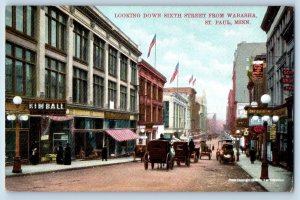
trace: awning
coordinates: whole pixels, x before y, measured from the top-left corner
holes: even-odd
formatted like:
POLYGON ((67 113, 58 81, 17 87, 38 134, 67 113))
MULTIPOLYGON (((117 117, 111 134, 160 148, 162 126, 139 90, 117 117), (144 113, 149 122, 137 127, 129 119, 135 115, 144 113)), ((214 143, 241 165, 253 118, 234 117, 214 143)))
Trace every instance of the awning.
POLYGON ((110 130, 106 130, 104 131, 116 140, 120 142, 125 141, 131 140, 135 140, 135 139, 139 138, 139 135, 135 133, 129 129, 108 129, 110 130))

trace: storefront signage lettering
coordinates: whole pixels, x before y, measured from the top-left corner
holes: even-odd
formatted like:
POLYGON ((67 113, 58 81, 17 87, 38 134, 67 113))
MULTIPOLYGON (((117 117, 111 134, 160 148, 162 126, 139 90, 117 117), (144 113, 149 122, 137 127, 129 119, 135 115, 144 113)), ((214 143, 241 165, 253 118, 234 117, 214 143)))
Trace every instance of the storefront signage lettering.
POLYGON ((105 118, 110 119, 124 119, 128 120, 130 119, 130 115, 128 114, 123 113, 119 113, 105 112, 105 118))
POLYGON ((272 125, 270 128, 270 140, 276 140, 276 125, 272 125))
POLYGON ((255 80, 261 80, 263 77, 263 64, 253 64, 252 79, 255 80))
POLYGON ((66 113, 66 101, 50 101, 44 100, 46 101, 39 101, 29 102, 28 105, 28 109, 30 112, 30 114, 47 115, 65 115, 66 113))
POLYGON ((283 75, 294 75, 294 70, 283 70, 283 75))
POLYGON ((276 115, 280 117, 284 116, 288 116, 288 112, 287 107, 282 107, 284 108, 277 109, 273 111, 273 115, 276 115))
POLYGON ((293 83, 294 82, 294 78, 283 78, 281 79, 282 83, 288 83, 286 84, 293 83))
POLYGON ((244 118, 242 119, 237 119, 236 122, 236 127, 240 127, 245 128, 243 127, 248 127, 249 123, 249 119, 248 118, 244 118))
POLYGON ((247 110, 249 116, 250 115, 263 115, 261 116, 266 115, 271 115, 272 114, 272 110, 263 109, 265 110, 251 109, 251 108, 247 110))
POLYGON ((259 134, 263 133, 265 129, 264 126, 254 126, 253 128, 252 126, 252 131, 255 133, 259 134))
POLYGON ((294 87, 289 85, 290 86, 284 86, 283 89, 287 91, 293 91, 294 89, 294 87))

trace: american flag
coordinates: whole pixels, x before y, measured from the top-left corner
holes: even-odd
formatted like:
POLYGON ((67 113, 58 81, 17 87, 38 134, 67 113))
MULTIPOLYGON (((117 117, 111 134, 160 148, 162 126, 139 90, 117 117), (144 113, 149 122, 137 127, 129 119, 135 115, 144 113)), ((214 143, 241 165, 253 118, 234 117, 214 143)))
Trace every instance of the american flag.
POLYGON ((150 55, 151 50, 154 45, 155 45, 156 41, 156 34, 155 34, 150 44, 148 52, 148 56, 147 57, 151 56, 150 55))
POLYGON ((179 63, 180 62, 178 62, 175 68, 175 70, 171 78, 170 83, 172 83, 176 77, 178 73, 179 63))

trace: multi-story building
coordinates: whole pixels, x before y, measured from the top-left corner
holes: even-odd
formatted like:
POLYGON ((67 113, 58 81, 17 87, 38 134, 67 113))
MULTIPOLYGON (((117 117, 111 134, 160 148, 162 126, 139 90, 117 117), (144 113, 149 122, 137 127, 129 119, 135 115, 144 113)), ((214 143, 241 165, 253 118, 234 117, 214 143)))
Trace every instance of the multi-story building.
MULTIPOLYGON (((249 43, 243 42, 238 44, 237 48, 234 55, 233 76, 233 84, 234 104, 235 102, 234 108, 234 112, 236 113, 232 119, 234 121, 232 124, 236 124, 236 119, 241 118, 248 118, 244 107, 250 104, 249 96, 249 92, 247 87, 248 81, 247 70, 249 70, 249 66, 253 61, 255 56, 266 52, 266 48, 265 43, 249 43)), ((235 134, 236 129, 234 125, 231 130, 231 134, 235 134)))
POLYGON ((197 99, 197 101, 200 105, 199 113, 200 117, 199 125, 200 129, 200 134, 205 134, 207 130, 207 122, 206 124, 207 116, 207 105, 206 94, 204 90, 201 96, 197 96, 196 101, 197 99))
POLYGON ((163 95, 164 111, 164 116, 163 114, 164 122, 164 137, 171 140, 174 135, 177 138, 188 138, 190 129, 190 116, 189 118, 190 112, 189 101, 187 97, 182 95, 179 93, 169 92, 165 92, 165 90, 163 95))
MULTIPOLYGON (((71 144, 73 158, 84 152, 86 158, 107 145, 110 155, 119 155, 133 151, 137 134, 134 134, 138 117, 137 100, 137 62, 141 54, 137 45, 102 14, 96 7, 86 6, 6 6, 6 114, 16 112, 16 108, 12 103, 12 98, 17 95, 22 97, 23 101, 18 110, 23 113, 29 115, 29 120, 20 125, 20 152, 22 161, 28 160, 30 147, 34 141, 38 142, 41 160, 46 160, 48 155, 54 152, 54 148, 59 142, 71 144), (58 117, 55 112, 57 102, 61 102, 67 113, 60 113, 58 117), (46 107, 42 107, 48 103, 54 112, 45 114, 46 107)), ((15 153, 15 139, 16 123, 12 121, 6 121, 6 162, 11 161, 15 153)))
POLYGON ((270 6, 267 10, 261 25, 262 30, 266 31, 267 37, 267 41, 266 45, 267 51, 267 91, 271 98, 271 102, 270 104, 273 108, 274 113, 279 116, 279 122, 277 122, 277 129, 276 140, 271 141, 273 153, 272 159, 273 163, 282 165, 287 167, 288 169, 293 170, 293 151, 294 131, 293 127, 294 115, 294 79, 295 57, 294 21, 295 16, 293 7, 283 6, 270 6))
POLYGON ((188 98, 189 102, 190 110, 190 132, 186 134, 191 136, 195 135, 199 135, 200 133, 200 129, 199 118, 200 118, 199 114, 200 104, 196 102, 196 93, 195 89, 188 87, 183 87, 181 88, 164 88, 164 92, 169 93, 177 93, 182 95, 188 98))
MULTIPOLYGON (((163 88, 166 81, 166 77, 165 77, 148 63, 144 59, 138 63, 139 90, 139 114, 138 129, 140 136, 146 136, 147 140, 152 140, 158 138, 160 134, 164 132, 163 119, 163 88)), ((141 140, 140 142, 144 143, 146 142, 141 140)))

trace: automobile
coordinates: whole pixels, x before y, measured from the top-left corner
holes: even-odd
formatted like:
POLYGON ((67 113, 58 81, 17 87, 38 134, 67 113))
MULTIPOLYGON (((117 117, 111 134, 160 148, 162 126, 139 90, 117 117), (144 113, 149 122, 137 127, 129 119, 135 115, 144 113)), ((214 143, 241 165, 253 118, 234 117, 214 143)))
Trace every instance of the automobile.
POLYGON ((219 157, 219 159, 218 157, 220 163, 222 164, 222 163, 226 162, 230 163, 228 162, 234 163, 235 161, 234 148, 233 144, 232 144, 227 143, 223 144, 220 150, 219 157))
POLYGON ((221 148, 223 145, 224 144, 232 144, 232 140, 228 139, 222 139, 224 140, 219 140, 218 142, 218 146, 216 152, 216 159, 219 160, 221 148))

